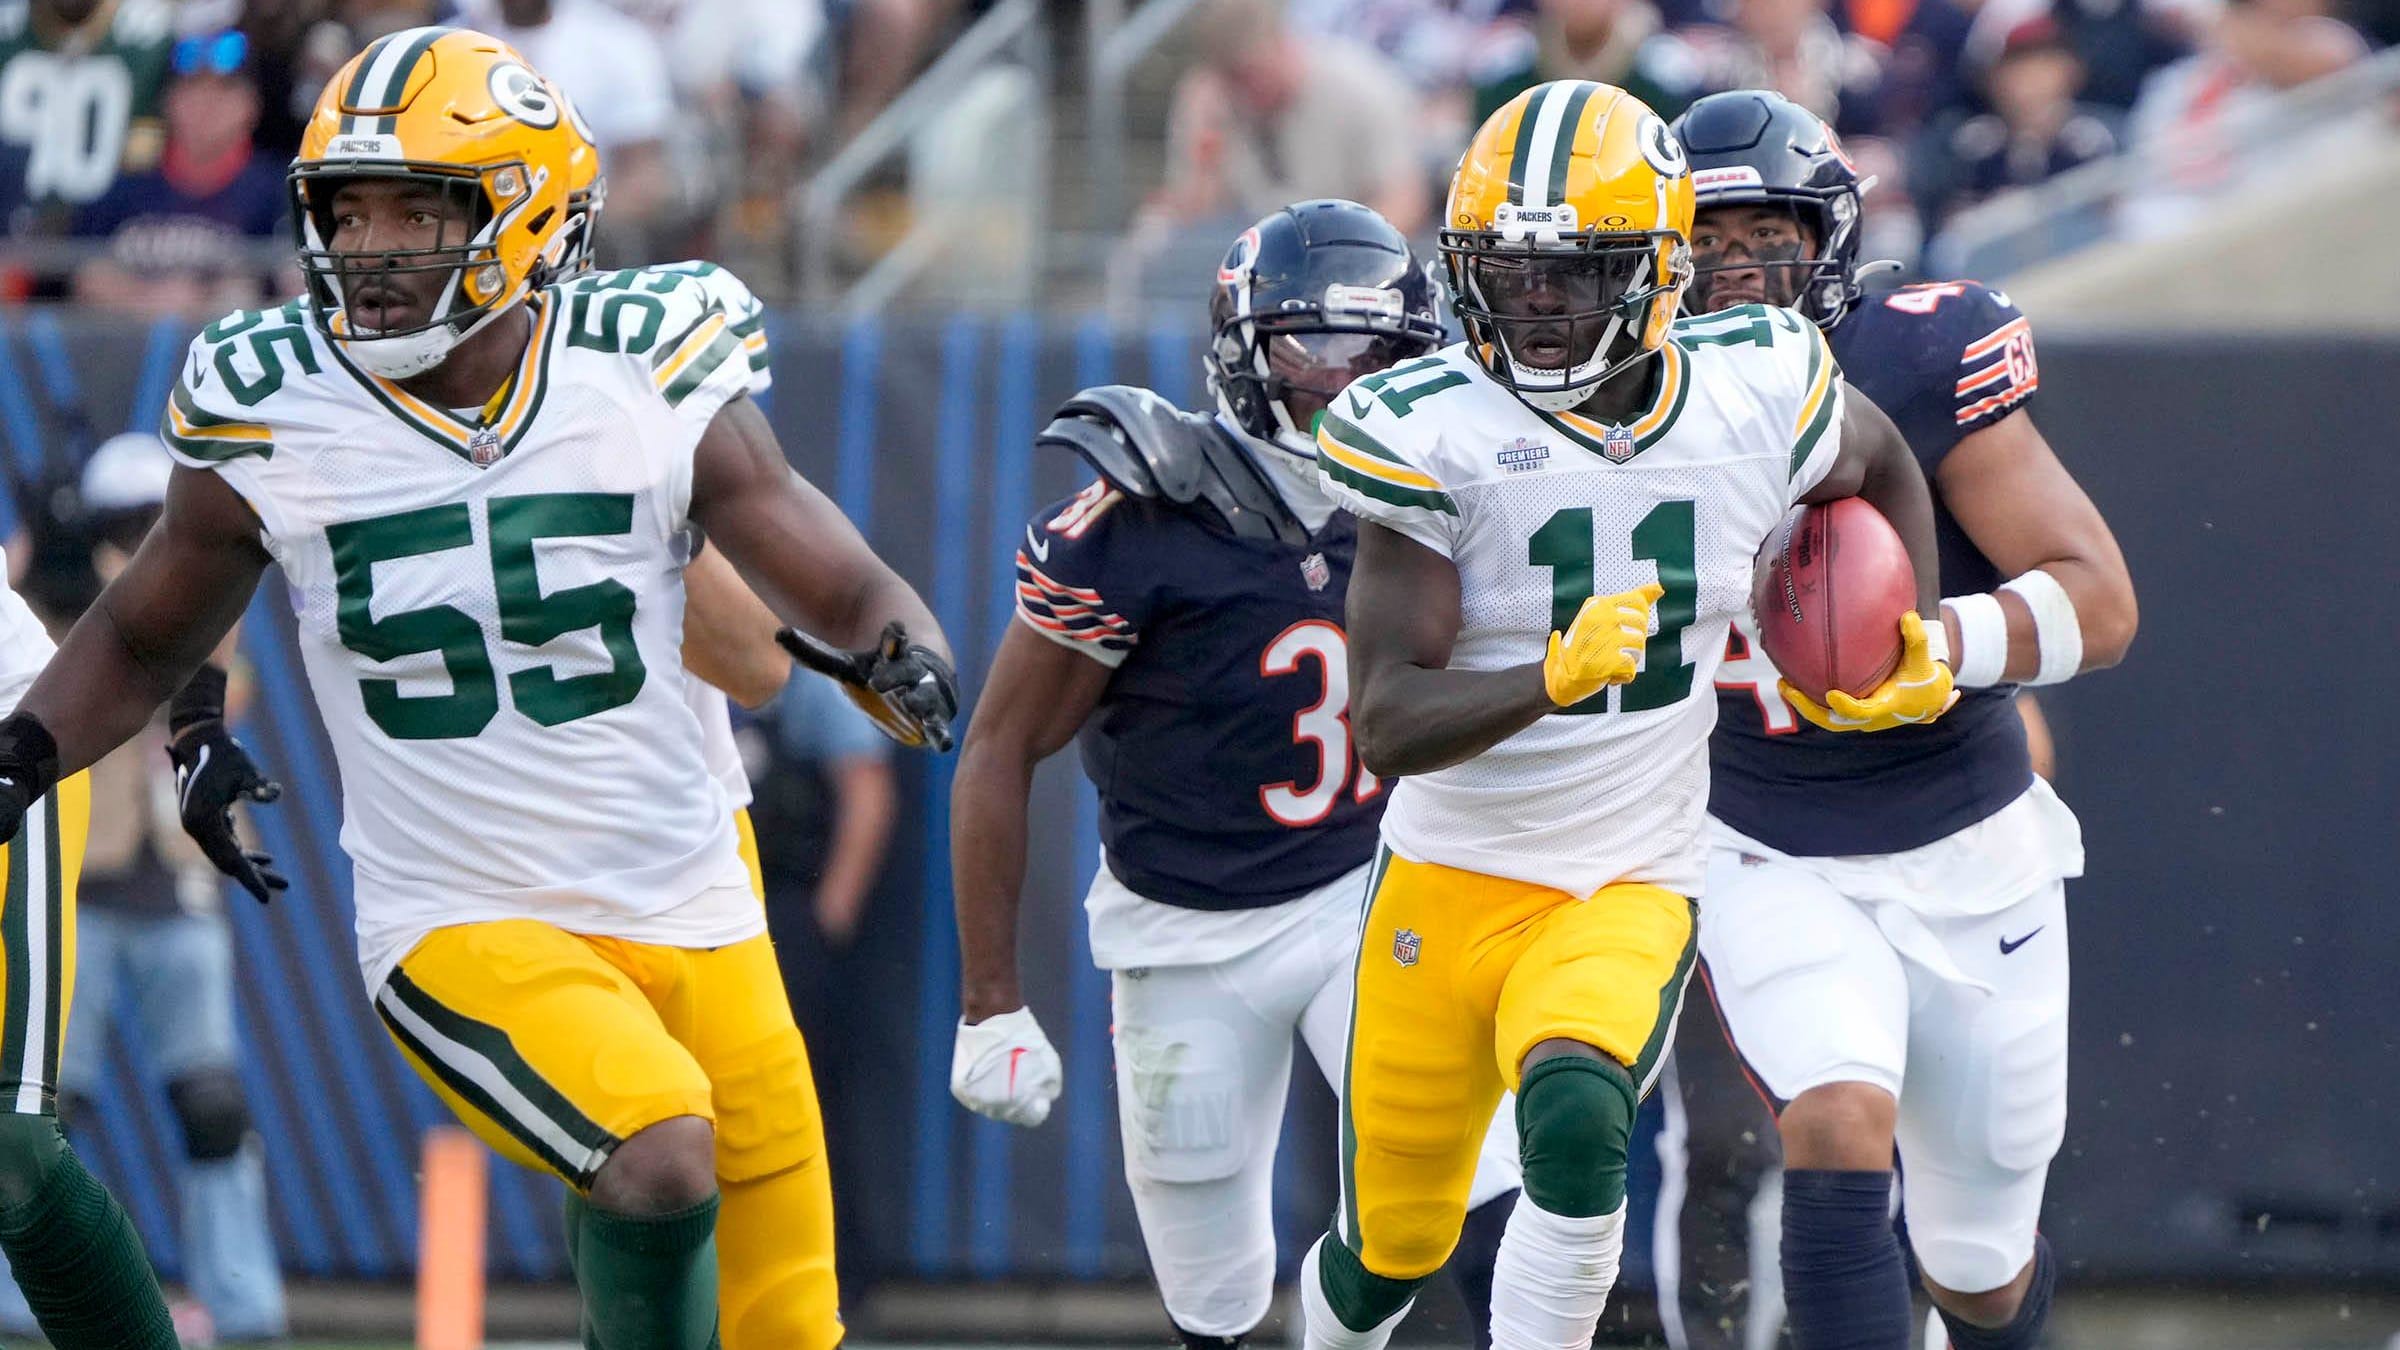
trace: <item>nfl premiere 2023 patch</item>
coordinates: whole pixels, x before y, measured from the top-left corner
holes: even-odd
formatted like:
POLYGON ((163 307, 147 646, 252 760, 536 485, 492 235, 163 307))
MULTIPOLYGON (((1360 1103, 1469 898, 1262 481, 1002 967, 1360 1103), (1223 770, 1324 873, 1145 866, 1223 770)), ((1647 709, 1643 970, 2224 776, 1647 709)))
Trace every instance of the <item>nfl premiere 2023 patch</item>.
POLYGON ((1520 435, 1502 444, 1497 453, 1497 464, 1504 472, 1519 473, 1537 469, 1549 459, 1551 454, 1549 446, 1520 435))

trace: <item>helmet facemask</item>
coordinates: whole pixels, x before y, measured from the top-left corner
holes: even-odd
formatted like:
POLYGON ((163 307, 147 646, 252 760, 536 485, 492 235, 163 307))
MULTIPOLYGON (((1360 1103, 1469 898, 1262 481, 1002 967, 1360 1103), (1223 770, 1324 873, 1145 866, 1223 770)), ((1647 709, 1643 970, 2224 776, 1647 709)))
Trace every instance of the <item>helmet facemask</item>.
POLYGON ((1688 249, 1674 231, 1564 235, 1545 231, 1542 237, 1510 239, 1498 231, 1443 231, 1442 246, 1451 277, 1454 309, 1488 374, 1527 404, 1546 412, 1568 412, 1590 399, 1604 383, 1656 353, 1690 269, 1688 249))
POLYGON ((1352 382, 1433 350, 1439 343, 1439 333, 1352 325, 1317 314, 1237 320, 1220 331, 1212 348, 1211 379, 1229 413, 1244 430, 1298 456, 1313 458, 1315 419, 1352 382))
POLYGON ((1742 257, 1728 261, 1722 244, 1707 248, 1713 229, 1695 227, 1695 280, 1686 298, 1686 311, 1702 315, 1740 302, 1792 308, 1823 328, 1840 320, 1858 294, 1855 269, 1860 198, 1856 192, 1842 191, 1820 196, 1783 193, 1750 193, 1735 197, 1714 196, 1699 203, 1699 216, 1725 208, 1757 207, 1776 210, 1793 223, 1794 244, 1757 246, 1741 240, 1742 257), (1763 297, 1718 298, 1717 276, 1754 270, 1763 273, 1763 297))
MULTIPOLYGON (((299 255, 312 312, 320 326, 360 368, 387 379, 405 379, 437 367, 455 347, 548 280, 544 266, 513 287, 500 257, 500 238, 537 197, 542 180, 519 161, 461 169, 421 163, 336 161, 295 165, 289 179, 292 209, 302 244, 299 255), (427 189, 441 205, 441 224, 432 244, 404 249, 336 252, 336 196, 346 182, 401 182, 427 189), (425 307, 414 323, 369 325, 365 314, 391 300, 425 307), (428 301, 426 278, 438 282, 428 301)), ((538 234, 549 222, 535 220, 530 226, 538 234)))
POLYGON ((1228 416, 1245 432, 1297 456, 1314 459, 1314 427, 1317 417, 1350 382, 1435 350, 1442 340, 1439 325, 1428 313, 1411 313, 1397 289, 1330 285, 1323 303, 1258 314, 1232 314, 1218 325, 1208 355, 1209 382, 1228 416))

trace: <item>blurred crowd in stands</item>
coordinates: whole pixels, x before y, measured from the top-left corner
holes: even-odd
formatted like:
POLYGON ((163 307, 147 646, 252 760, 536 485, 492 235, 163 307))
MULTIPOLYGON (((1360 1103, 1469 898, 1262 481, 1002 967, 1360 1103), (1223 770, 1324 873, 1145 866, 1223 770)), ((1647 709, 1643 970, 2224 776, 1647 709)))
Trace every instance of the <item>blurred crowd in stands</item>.
POLYGON ((70 298, 129 312, 207 315, 298 289, 283 259, 289 232, 282 174, 327 78, 372 39, 412 26, 450 22, 505 37, 574 98, 605 152, 610 188, 604 261, 706 255, 760 272, 771 291, 783 262, 789 192, 809 165, 872 117, 977 8, 975 0, 183 0, 0 0, 0 211, 8 241, 0 257, 0 298, 70 298))
POLYGON ((1772 87, 1826 117, 1876 188, 1869 194, 1864 256, 1908 261, 1960 211, 2007 189, 2033 186, 2134 143, 2205 143, 2216 125, 2258 100, 2337 71, 2400 37, 2400 6, 2389 0, 1287 0, 1213 0, 1199 20, 1195 65, 1178 82, 1170 115, 1167 182, 1150 200, 1144 225, 1153 236, 1253 217, 1295 197, 1342 194, 1373 204, 1415 234, 1431 231, 1441 185, 1475 125, 1519 90, 1548 79, 1589 78, 1628 88, 1669 119, 1701 95, 1739 87, 1772 87))
MULTIPOLYGON (((1423 234, 1457 151, 1481 116, 1529 83, 1566 76, 1627 86, 1669 117, 1702 93, 1771 85, 1828 117, 1877 186, 1870 198, 1867 256, 1910 259, 1962 209, 2006 189, 2033 185, 2137 142, 2204 146, 2212 129, 2258 100, 2345 67, 2400 37, 2400 0, 1203 0, 1166 49, 1183 64, 1165 117, 1163 162, 1134 165, 1139 184, 1162 180, 1129 222, 1162 266, 1177 239, 1221 243, 1222 227, 1302 196, 1350 195, 1423 234)), ((605 150, 610 186, 604 261, 707 256, 732 265, 768 295, 792 293, 793 189, 884 107, 989 0, 0 0, 0 298, 70 298, 123 311, 199 315, 291 291, 282 171, 323 82, 368 40, 411 25, 458 21, 503 35, 574 96, 605 150)), ((1085 6, 1056 2, 1045 9, 1067 69, 1085 6)), ((1128 221, 1085 222, 1105 234, 1128 221)))

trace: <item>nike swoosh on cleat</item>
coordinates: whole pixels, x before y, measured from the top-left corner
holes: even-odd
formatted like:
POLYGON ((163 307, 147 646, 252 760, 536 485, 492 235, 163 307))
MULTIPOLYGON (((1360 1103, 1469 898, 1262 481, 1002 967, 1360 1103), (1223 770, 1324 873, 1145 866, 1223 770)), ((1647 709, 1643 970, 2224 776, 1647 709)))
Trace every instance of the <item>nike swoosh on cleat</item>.
POLYGON ((2033 929, 2023 936, 2012 941, 2004 935, 1999 936, 1998 943, 2000 952, 2004 957, 2011 954, 2041 932, 2046 925, 2033 929))
POLYGON ((1013 1095, 1019 1061, 1029 1052, 1024 1046, 1010 1049, 1009 1056, 1007 1091, 1013 1095))

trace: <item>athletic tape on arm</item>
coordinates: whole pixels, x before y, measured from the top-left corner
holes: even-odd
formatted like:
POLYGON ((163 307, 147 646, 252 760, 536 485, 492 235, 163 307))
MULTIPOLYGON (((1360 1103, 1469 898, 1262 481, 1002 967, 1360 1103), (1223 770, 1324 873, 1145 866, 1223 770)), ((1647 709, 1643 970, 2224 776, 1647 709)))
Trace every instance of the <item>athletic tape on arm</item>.
POLYGON ((2027 603, 2032 612, 2039 653, 2037 672, 2025 683, 2036 686, 2058 684, 2079 673, 2083 657, 2083 642, 2079 617, 2071 597, 2054 577, 2037 567, 2003 584, 2002 590, 2015 593, 2027 603))

